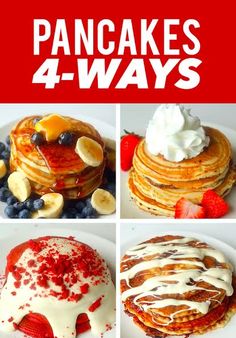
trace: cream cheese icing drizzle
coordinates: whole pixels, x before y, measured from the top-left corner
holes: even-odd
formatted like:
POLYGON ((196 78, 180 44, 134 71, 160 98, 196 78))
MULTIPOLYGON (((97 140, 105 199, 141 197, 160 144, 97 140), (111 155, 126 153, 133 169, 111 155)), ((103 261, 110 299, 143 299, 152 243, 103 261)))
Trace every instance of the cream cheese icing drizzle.
MULTIPOLYGON (((62 286, 58 285, 49 278, 47 288, 38 285, 37 280, 40 274, 35 272, 40 268, 40 262, 36 261, 38 257, 46 257, 53 254, 55 258, 58 251, 64 257, 65 261, 67 256, 74 255, 75 258, 80 248, 78 242, 63 238, 52 238, 46 241, 45 247, 41 250, 39 254, 35 254, 32 249, 28 248, 24 251, 22 255, 16 264, 19 267, 26 267, 26 272, 22 273, 21 284, 20 288, 15 287, 16 280, 13 273, 9 272, 6 282, 2 290, 0 298, 0 330, 6 332, 10 332, 15 330, 14 323, 19 324, 25 315, 30 312, 44 315, 50 323, 55 337, 60 338, 76 337, 76 321, 79 314, 86 313, 90 321, 91 328, 91 332, 97 336, 106 331, 108 327, 114 323, 115 317, 115 291, 108 268, 100 256, 96 253, 102 272, 98 277, 94 276, 86 276, 80 271, 75 271, 77 280, 71 286, 70 277, 70 272, 64 274, 64 283, 69 291, 68 297, 61 299, 58 297, 52 296, 52 292, 60 294, 62 286), (90 306, 99 299, 101 300, 101 305, 97 307, 93 312, 90 306), (69 299, 72 293, 82 295, 81 299, 69 299), (87 284, 88 292, 81 294, 81 286, 87 284), (30 283, 25 285, 23 281, 29 279, 30 275, 30 283), (33 259, 35 263, 31 268, 29 264, 33 259), (8 318, 13 318, 12 322, 8 318)), ((82 248, 85 244, 80 243, 82 248)), ((86 246, 90 251, 92 249, 86 246)))
MULTIPOLYGON (((226 295, 230 297, 233 293, 232 280, 232 267, 227 261, 224 255, 219 251, 209 247, 205 247, 195 239, 186 237, 167 241, 152 243, 143 243, 138 245, 127 251, 125 255, 130 257, 122 260, 124 270, 121 274, 121 280, 125 280, 129 288, 121 294, 123 302, 129 297, 134 296, 133 302, 145 311, 154 308, 162 308, 168 306, 176 306, 185 305, 191 310, 195 310, 204 314, 208 312, 211 301, 221 292, 215 289, 216 288, 225 290, 226 295), (144 274, 148 269, 157 268, 161 268, 173 264, 180 264, 179 268, 174 270, 167 270, 167 275, 152 276, 144 280, 141 285, 134 287, 130 286, 130 281, 134 278, 136 274, 144 274), (172 298, 171 295, 182 294, 196 290, 206 290, 213 293, 207 302, 200 302, 188 300, 184 300, 172 298), (226 263, 227 268, 223 265, 211 268, 207 268, 202 260, 207 256, 213 258, 220 264, 226 263), (212 286, 212 288, 204 288, 195 284, 199 282, 205 282, 212 286), (155 299, 151 301, 145 301, 144 297, 150 296, 155 299), (128 268, 127 263, 132 261, 132 267, 128 268), (188 244, 194 241, 196 246, 189 246, 188 244), (168 295, 167 299, 162 298, 163 295, 168 295), (189 260, 194 258, 200 260, 189 260), (137 260, 143 259, 142 262, 137 260), (135 265, 136 260, 138 261, 135 265)), ((175 315, 185 310, 177 310, 170 316, 172 322, 175 315)))

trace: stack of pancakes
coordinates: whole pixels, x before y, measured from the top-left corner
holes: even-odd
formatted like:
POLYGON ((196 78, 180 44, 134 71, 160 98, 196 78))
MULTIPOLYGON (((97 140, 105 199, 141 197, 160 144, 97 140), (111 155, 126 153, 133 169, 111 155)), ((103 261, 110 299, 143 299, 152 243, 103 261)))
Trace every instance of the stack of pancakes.
POLYGON ((201 334, 213 329, 224 326, 236 311, 236 297, 232 283, 232 267, 221 252, 214 249, 205 243, 192 238, 187 238, 180 236, 168 236, 157 237, 140 244, 127 251, 121 262, 121 289, 125 312, 132 317, 135 323, 149 335, 153 337, 160 337, 195 334, 201 334))
POLYGON ((232 165, 232 150, 229 142, 225 135, 218 130, 208 127, 204 127, 206 133, 210 138, 210 143, 208 147, 196 157, 178 162, 171 162, 167 160, 161 155, 154 156, 148 151, 145 139, 140 142, 136 148, 133 160, 133 167, 129 175, 129 190, 136 203, 140 208, 153 214, 167 216, 174 216, 174 209, 177 201, 183 196, 194 203, 200 204, 204 192, 209 189, 213 189, 222 197, 226 196, 230 191, 236 179, 236 172, 232 165))
MULTIPOLYGON (((105 165, 105 158, 101 165, 97 167, 91 167, 84 163, 75 150, 75 143, 69 146, 61 145, 56 142, 46 143, 40 146, 36 146, 31 143, 31 136, 36 132, 34 127, 35 121, 42 116, 31 116, 23 119, 13 128, 10 134, 11 144, 11 157, 10 159, 11 171, 19 170, 30 180, 32 191, 39 195, 43 195, 50 192, 58 192, 68 199, 73 199, 82 198, 90 194, 101 184, 105 165)), ((69 117, 63 117, 70 122, 71 126, 70 131, 74 133, 79 137, 86 136, 95 140, 104 148, 104 144, 100 135, 92 125, 69 117)))

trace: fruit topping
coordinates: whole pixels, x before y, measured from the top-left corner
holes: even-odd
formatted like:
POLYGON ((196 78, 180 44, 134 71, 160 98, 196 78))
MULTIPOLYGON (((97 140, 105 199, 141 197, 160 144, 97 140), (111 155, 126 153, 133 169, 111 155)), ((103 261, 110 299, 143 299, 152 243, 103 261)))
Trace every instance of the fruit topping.
POLYGON ((79 156, 86 164, 90 166, 95 167, 99 166, 103 161, 103 149, 101 145, 99 143, 89 137, 83 136, 77 140, 75 151, 79 156))
POLYGON ((120 146, 121 158, 121 168, 123 171, 127 171, 131 168, 132 164, 133 157, 135 149, 141 138, 139 136, 132 133, 128 133, 126 130, 127 135, 123 136, 121 140, 120 146))
POLYGON ((176 204, 175 209, 175 218, 181 218, 198 219, 205 218, 206 216, 205 211, 203 207, 195 204, 188 200, 184 198, 180 198, 176 204))
POLYGON ((58 139, 58 143, 62 145, 68 145, 66 146, 72 145, 73 142, 75 137, 74 133, 67 131, 62 133, 61 133, 58 139))
POLYGON ((218 218, 224 216, 229 210, 229 206, 226 201, 215 192, 216 191, 211 190, 207 190, 203 195, 202 203, 201 203, 205 210, 207 219, 208 218, 218 218))
POLYGON ((91 200, 91 204, 94 209, 97 210, 98 213, 103 215, 107 214, 111 214, 115 212, 116 208, 116 201, 112 194, 110 192, 103 189, 97 188, 92 195, 91 200))
POLYGON ((32 134, 31 139, 31 143, 37 146, 38 146, 42 145, 45 141, 43 134, 39 132, 35 132, 37 133, 32 134))
POLYGON ((0 160, 0 179, 4 177, 5 176, 7 172, 7 168, 5 163, 4 160, 0 160))
POLYGON ((31 186, 29 181, 27 177, 23 176, 25 175, 20 172, 16 171, 11 174, 10 175, 8 179, 8 185, 9 189, 16 198, 21 202, 25 201, 30 195, 31 193, 31 186))

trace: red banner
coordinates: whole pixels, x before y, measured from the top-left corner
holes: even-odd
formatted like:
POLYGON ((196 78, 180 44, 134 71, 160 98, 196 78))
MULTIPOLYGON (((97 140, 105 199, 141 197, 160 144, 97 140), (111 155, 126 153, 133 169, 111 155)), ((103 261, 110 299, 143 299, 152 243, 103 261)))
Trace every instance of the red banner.
POLYGON ((235 54, 236 50, 234 35, 235 29, 234 4, 232 0, 219 5, 203 1, 194 2, 184 1, 148 1, 143 3, 122 1, 116 2, 88 2, 83 4, 78 1, 61 2, 57 1, 36 1, 26 4, 17 1, 13 4, 5 1, 0 13, 1 43, 1 82, 0 103, 67 102, 73 103, 88 102, 120 103, 129 102, 225 102, 232 103, 236 101, 234 80, 236 76, 235 54))

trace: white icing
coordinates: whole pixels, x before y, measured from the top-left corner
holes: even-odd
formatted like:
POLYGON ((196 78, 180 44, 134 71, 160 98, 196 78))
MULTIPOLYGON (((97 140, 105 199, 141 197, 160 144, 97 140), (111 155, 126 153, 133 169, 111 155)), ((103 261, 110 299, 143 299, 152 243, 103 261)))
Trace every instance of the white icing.
MULTIPOLYGON (((188 243, 196 240, 192 238, 182 238, 164 242, 152 243, 144 243, 136 246, 126 252, 126 255, 130 257, 122 261, 125 270, 121 274, 121 280, 125 280, 129 288, 121 294, 124 302, 128 297, 135 296, 133 302, 145 311, 154 308, 162 308, 170 305, 175 306, 185 305, 191 310, 195 310, 204 314, 209 311, 210 301, 205 302, 189 301, 172 298, 171 295, 182 294, 196 290, 206 290, 212 293, 211 301, 221 292, 217 290, 196 286, 196 283, 203 281, 217 288, 225 290, 227 296, 233 295, 232 278, 232 269, 223 254, 217 250, 210 248, 199 248, 188 246, 188 243), (148 269, 157 268, 162 268, 172 264, 181 264, 178 270, 164 270, 165 274, 153 277, 146 278, 141 285, 134 287, 130 286, 130 281, 138 274, 144 274, 148 269), (207 269, 202 260, 207 256, 214 258, 220 263, 227 263, 230 268, 216 267, 207 269), (133 265, 130 269, 126 268, 127 261, 132 261, 139 260, 143 258, 143 261, 133 265), (156 300, 146 301, 143 298, 148 296, 154 297, 156 300), (161 295, 168 295, 168 299, 162 299, 161 295), (191 260, 189 260, 194 258, 202 261, 191 260)), ((176 314, 186 310, 177 310, 170 316, 172 322, 176 314)))
POLYGON ((151 154, 156 155, 160 154, 164 156, 165 159, 173 162, 177 162, 194 157, 201 153, 205 147, 209 145, 210 140, 208 136, 206 136, 205 132, 201 125, 199 118, 190 115, 190 110, 187 109, 180 105, 174 104, 162 104, 157 109, 153 117, 149 122, 146 134, 146 140, 147 148, 151 154))
MULTIPOLYGON (((94 279, 89 278, 85 278, 78 272, 80 281, 70 287, 64 282, 67 285, 70 292, 80 293, 80 287, 86 283, 89 284, 89 292, 82 297, 78 302, 73 301, 68 301, 68 299, 61 300, 49 294, 51 290, 58 292, 62 289, 49 280, 49 288, 46 289, 36 284, 36 290, 32 290, 29 286, 22 283, 20 288, 15 288, 14 283, 16 281, 11 272, 8 275, 6 283, 2 290, 0 298, 0 330, 4 332, 10 332, 14 331, 13 323, 20 323, 24 316, 30 312, 42 314, 47 318, 52 328, 55 337, 60 338, 76 337, 75 323, 79 314, 86 313, 90 321, 91 331, 94 335, 99 335, 107 330, 108 326, 113 324, 115 319, 115 290, 111 278, 110 273, 104 262, 103 264, 105 269, 104 282, 98 283, 94 285, 94 279), (89 312, 89 307, 102 296, 101 306, 97 308, 94 312, 89 312), (12 316, 14 320, 11 322, 8 321, 12 316), (12 292, 16 292, 16 296, 11 295, 12 292), (31 306, 24 306, 27 304, 31 306)), ((48 246, 40 252, 40 255, 47 256, 49 250, 52 250, 54 243, 61 254, 70 254, 79 248, 73 242, 67 239, 55 238, 47 240, 48 246)), ((32 280, 36 283, 37 274, 32 271, 39 267, 39 262, 35 267, 29 268, 26 263, 31 259, 35 259, 32 249, 26 249, 18 261, 17 266, 27 267, 27 271, 31 274, 32 280)))

